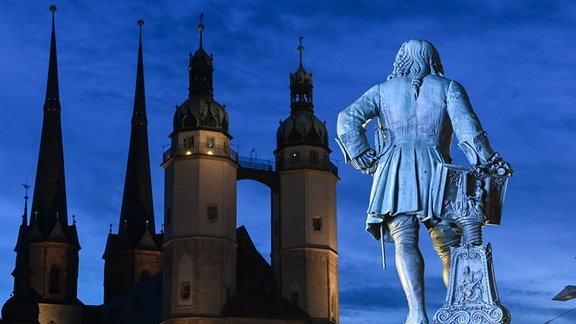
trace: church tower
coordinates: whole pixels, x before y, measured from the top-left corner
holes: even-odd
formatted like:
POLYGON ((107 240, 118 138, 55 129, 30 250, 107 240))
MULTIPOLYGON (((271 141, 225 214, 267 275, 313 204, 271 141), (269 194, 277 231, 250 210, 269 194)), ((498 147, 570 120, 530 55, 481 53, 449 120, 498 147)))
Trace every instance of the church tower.
POLYGON ((138 23, 140 27, 136 84, 128 158, 118 234, 109 233, 104 257, 105 261, 104 286, 104 302, 135 286, 161 271, 162 267, 162 254, 161 250, 162 234, 156 234, 154 218, 148 140, 144 79, 142 49, 142 31, 143 21, 139 19, 138 23))
POLYGON ((61 108, 59 98, 58 71, 57 63, 54 15, 56 7, 51 5, 52 17, 52 26, 49 65, 42 131, 32 205, 29 229, 29 263, 31 272, 30 285, 39 295, 41 299, 39 305, 39 319, 41 323, 48 323, 52 321, 56 323, 75 322, 80 322, 81 316, 81 303, 77 298, 78 262, 78 253, 80 249, 75 222, 71 226, 68 223, 61 124, 61 108))
POLYGON ((2 308, 2 323, 27 324, 37 324, 39 312, 38 302, 40 298, 31 286, 30 281, 32 274, 29 261, 29 241, 28 243, 29 228, 27 223, 28 219, 28 193, 29 185, 24 185, 26 191, 24 212, 19 230, 16 246, 14 250, 17 253, 15 267, 12 273, 14 280, 14 290, 10 299, 6 302, 2 308))
POLYGON ((338 270, 336 204, 336 184, 338 180, 336 166, 330 162, 330 150, 328 144, 328 133, 325 125, 314 115, 312 74, 307 72, 302 65, 302 36, 298 49, 300 53, 300 64, 298 70, 290 76, 291 113, 287 119, 281 122, 277 132, 276 167, 279 179, 279 211, 273 218, 273 224, 278 224, 278 236, 272 240, 278 242, 278 250, 272 253, 280 258, 280 262, 273 262, 275 272, 279 278, 283 296, 307 311, 314 323, 339 323, 338 270))
POLYGON ((236 207, 237 153, 230 149, 231 136, 228 132, 228 115, 224 107, 213 99, 213 58, 203 49, 202 36, 204 28, 201 15, 199 28, 200 34, 199 48, 194 55, 190 55, 189 72, 189 95, 185 102, 176 107, 173 123, 174 129, 170 135, 172 147, 164 153, 162 166, 165 170, 165 214, 163 290, 163 323, 207 323, 219 316, 227 300, 236 292, 236 207))

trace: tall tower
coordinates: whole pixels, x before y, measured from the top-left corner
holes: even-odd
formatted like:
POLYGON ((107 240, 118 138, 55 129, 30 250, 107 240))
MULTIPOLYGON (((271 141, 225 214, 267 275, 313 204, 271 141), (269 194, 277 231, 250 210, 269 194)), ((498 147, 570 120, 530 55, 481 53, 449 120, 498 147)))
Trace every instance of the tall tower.
POLYGON ((161 271, 162 267, 162 254, 161 250, 162 234, 155 233, 148 141, 143 63, 142 50, 142 31, 143 21, 139 19, 138 23, 140 27, 136 84, 128 159, 118 234, 109 233, 105 252, 103 258, 105 259, 104 302, 129 289, 161 271))
POLYGON ((236 285, 236 186, 238 163, 236 153, 230 149, 231 137, 228 133, 228 115, 224 107, 213 99, 213 59, 203 50, 202 37, 204 27, 201 16, 199 25, 200 37, 199 49, 190 57, 189 70, 189 97, 183 104, 177 107, 174 117, 174 132, 170 134, 171 148, 164 153, 163 167, 165 171, 165 216, 163 290, 163 323, 189 323, 219 316, 226 301, 234 294, 236 285))
POLYGON ((338 269, 336 207, 336 198, 337 168, 331 163, 329 158, 331 151, 328 145, 328 133, 325 125, 314 115, 312 75, 303 68, 301 36, 299 49, 300 55, 300 64, 298 70, 290 76, 291 112, 289 117, 281 123, 277 132, 276 167, 279 178, 279 213, 273 216, 273 222, 278 224, 278 237, 272 239, 278 243, 278 251, 273 251, 273 255, 279 256, 280 262, 273 262, 275 272, 279 278, 283 296, 307 311, 315 323, 339 323, 338 269))
POLYGON ((52 320, 57 323, 68 322, 76 322, 80 320, 81 308, 68 306, 80 306, 81 302, 77 298, 78 262, 78 252, 80 248, 75 224, 68 225, 61 125, 58 77, 54 15, 57 7, 51 6, 52 16, 52 28, 46 96, 39 154, 32 205, 29 234, 29 257, 32 274, 30 278, 30 285, 41 296, 40 311, 40 323, 47 323, 52 320))
POLYGON ((30 285, 30 278, 32 274, 29 261, 29 241, 28 243, 29 228, 27 223, 28 217, 28 190, 29 186, 25 185, 26 192, 24 212, 19 230, 17 242, 16 246, 14 250, 17 253, 15 267, 12 275, 14 278, 14 290, 10 299, 6 302, 2 308, 2 323, 34 324, 38 323, 39 308, 38 306, 39 296, 30 285))

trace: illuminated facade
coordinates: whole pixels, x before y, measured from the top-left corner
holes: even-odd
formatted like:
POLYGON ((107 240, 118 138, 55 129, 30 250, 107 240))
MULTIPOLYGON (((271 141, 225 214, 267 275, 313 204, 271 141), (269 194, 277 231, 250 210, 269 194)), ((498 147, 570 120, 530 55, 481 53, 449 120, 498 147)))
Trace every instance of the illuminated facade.
POLYGON ((276 165, 245 162, 230 146, 229 121, 226 109, 213 98, 213 58, 203 49, 201 22, 199 49, 190 57, 188 98, 176 109, 170 148, 164 153, 162 166, 165 172, 164 230, 157 234, 153 213, 144 82, 141 29, 135 95, 126 177, 117 234, 110 231, 104 253, 104 305, 84 306, 76 297, 77 290, 79 242, 74 221, 70 226, 67 217, 54 23, 52 30, 47 92, 40 152, 30 220, 28 214, 27 201, 16 247, 16 265, 14 271, 14 294, 2 307, 2 323, 279 323, 339 323, 337 231, 336 226, 336 198, 337 168, 331 163, 326 126, 313 113, 312 75, 303 68, 300 44, 300 65, 296 73, 290 75, 291 114, 277 129, 276 165), (255 179, 270 188, 272 211, 272 266, 268 264, 255 248, 245 228, 236 228, 236 200, 237 180, 255 179))

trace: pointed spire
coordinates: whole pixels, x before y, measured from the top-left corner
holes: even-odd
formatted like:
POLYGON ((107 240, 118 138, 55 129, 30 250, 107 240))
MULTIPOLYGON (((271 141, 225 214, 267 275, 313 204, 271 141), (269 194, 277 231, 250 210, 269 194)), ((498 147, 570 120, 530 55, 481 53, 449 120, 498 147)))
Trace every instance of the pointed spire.
POLYGON ((205 27, 202 22, 204 14, 202 12, 200 15, 200 24, 198 25, 198 29, 200 33, 199 38, 199 48, 202 49, 203 49, 203 39, 202 39, 204 27, 205 27))
POLYGON ((204 14, 200 14, 200 23, 198 26, 199 34, 199 49, 192 56, 190 53, 190 61, 188 69, 189 71, 189 97, 196 95, 204 95, 213 97, 213 71, 214 71, 212 63, 213 59, 212 55, 208 55, 203 48, 203 31, 205 27, 202 22, 204 14))
POLYGON ((291 112, 302 111, 313 112, 312 87, 312 74, 306 71, 303 66, 303 53, 304 47, 302 44, 303 37, 300 35, 299 41, 299 45, 297 48, 299 52, 299 68, 294 74, 290 74, 291 105, 291 112))
POLYGON ((28 237, 29 229, 26 222, 27 216, 28 189, 31 187, 26 184, 23 184, 26 193, 24 197, 25 201, 24 213, 22 217, 23 218, 22 223, 20 226, 16 246, 14 250, 17 254, 15 267, 12 273, 15 279, 14 288, 15 295, 19 291, 21 291, 29 288, 29 280, 32 273, 29 260, 29 242, 28 237))
POLYGON ((138 124, 145 126, 147 125, 146 110, 145 92, 144 81, 143 61, 142 46, 142 27, 144 24, 144 20, 138 20, 137 24, 138 24, 140 30, 139 33, 139 41, 138 54, 137 69, 136 84, 132 125, 138 124))
POLYGON ((61 109, 59 100, 58 71, 56 51, 55 17, 56 7, 51 5, 52 19, 52 25, 48 76, 41 139, 32 205, 32 211, 36 217, 30 220, 31 224, 36 223, 44 238, 48 237, 56 222, 60 222, 63 227, 67 226, 67 211, 62 136, 60 115, 61 109))
POLYGON ((155 231, 150 170, 150 163, 148 141, 144 77, 142 46, 142 31, 143 21, 139 19, 138 24, 140 29, 139 40, 135 95, 133 113, 131 124, 131 132, 124 190, 120 218, 119 234, 127 233, 135 240, 139 240, 147 229, 153 234, 155 231), (145 221, 149 219, 152 221, 145 223, 145 221))
POLYGON ((52 23, 51 38, 50 53, 48 75, 46 94, 45 104, 44 109, 55 110, 60 111, 59 92, 58 73, 57 60, 56 45, 55 22, 55 17, 56 7, 53 5, 49 8, 52 13, 52 23))

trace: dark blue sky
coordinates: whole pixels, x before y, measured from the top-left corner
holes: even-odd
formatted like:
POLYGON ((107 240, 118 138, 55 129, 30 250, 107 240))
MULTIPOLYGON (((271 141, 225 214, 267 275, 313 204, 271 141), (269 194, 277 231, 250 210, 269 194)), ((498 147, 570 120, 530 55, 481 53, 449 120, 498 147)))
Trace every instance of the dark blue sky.
MULTIPOLYGON (((226 105, 230 118, 230 132, 240 155, 272 160, 278 121, 289 116, 289 74, 298 68, 298 37, 304 36, 304 67, 314 75, 315 114, 326 123, 333 138, 337 113, 374 84, 383 81, 391 71, 395 54, 402 42, 410 38, 429 39, 439 50, 447 78, 458 80, 465 88, 494 148, 511 163, 516 173, 509 183, 502 226, 485 228, 485 241, 492 243, 497 281, 502 303, 510 309, 514 323, 542 323, 576 306, 575 301, 559 302, 550 299, 566 285, 576 283, 574 201, 576 197, 576 112, 574 108, 576 61, 576 5, 563 1, 424 1, 272 1, 262 0, 168 1, 161 5, 154 1, 4 1, 0 16, 0 96, 1 100, 0 219, 0 303, 9 298, 13 283, 11 276, 15 258, 13 250, 23 207, 23 182, 34 184, 47 74, 51 15, 49 5, 56 4, 56 28, 69 215, 75 214, 82 248, 80 253, 79 298, 88 305, 102 303, 103 263, 101 259, 110 223, 117 232, 127 155, 135 83, 138 36, 137 19, 143 19, 144 60, 154 201, 157 223, 161 225, 163 200, 163 171, 160 165, 163 146, 169 143, 174 107, 186 100, 188 54, 198 49, 198 15, 204 12, 204 48, 214 55, 214 99, 226 105)), ((343 323, 397 323, 402 321, 407 308, 392 261, 388 270, 381 270, 378 243, 364 232, 364 218, 371 179, 346 166, 334 141, 332 158, 339 161, 341 180, 338 185, 341 319, 343 323)), ((263 255, 269 255, 269 189, 255 182, 241 181, 239 185, 239 225, 245 224, 263 255)), ((424 231, 420 242, 426 259, 427 297, 430 316, 444 301, 444 291, 440 276, 440 264, 424 231)), ((576 314, 568 314, 552 323, 575 322, 576 314)), ((455 161, 463 162, 462 154, 454 147, 455 161)), ((393 245, 388 245, 388 259, 393 261, 393 245)))

